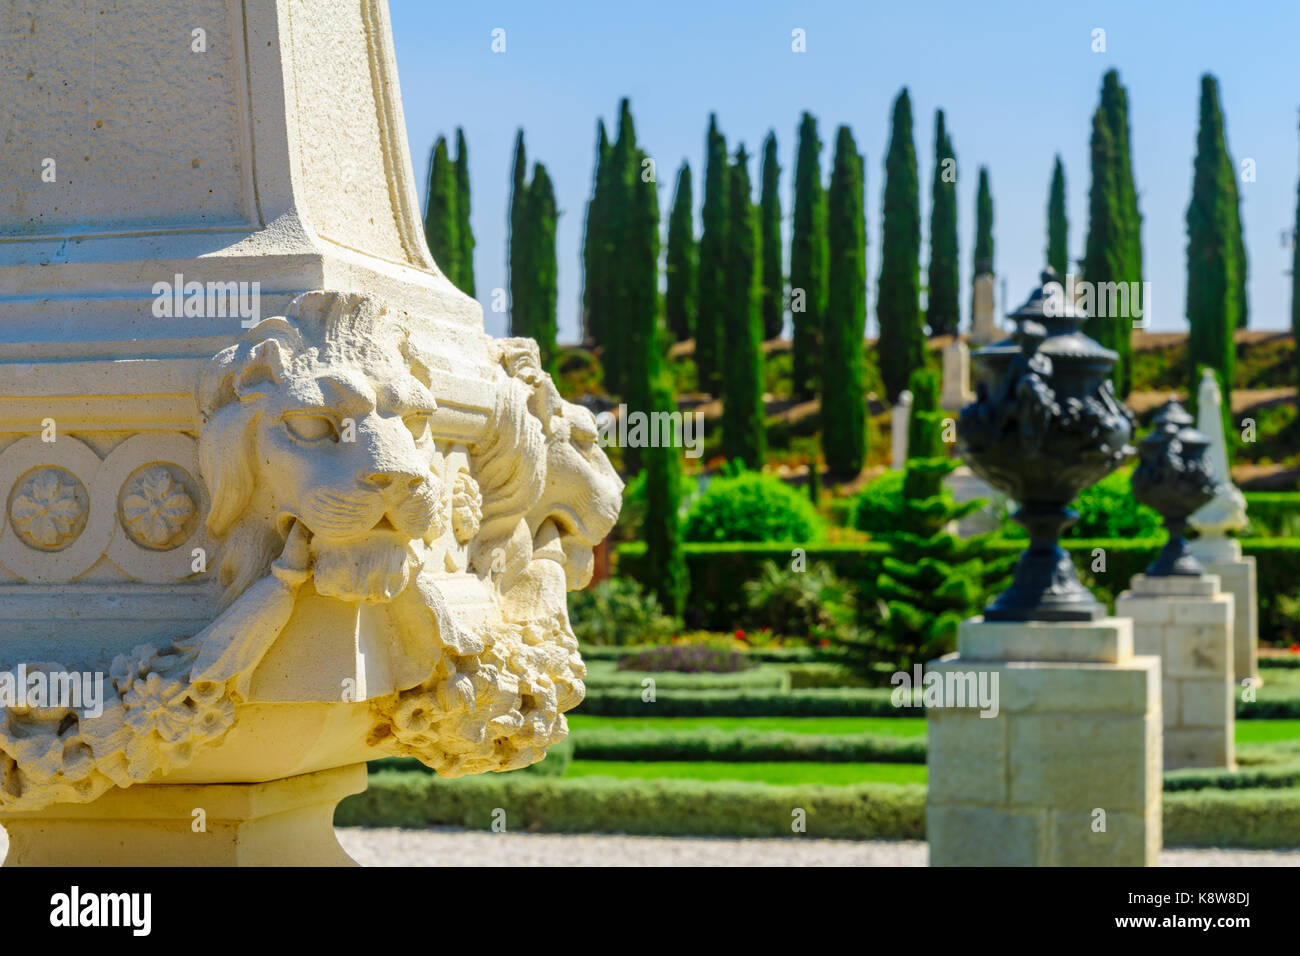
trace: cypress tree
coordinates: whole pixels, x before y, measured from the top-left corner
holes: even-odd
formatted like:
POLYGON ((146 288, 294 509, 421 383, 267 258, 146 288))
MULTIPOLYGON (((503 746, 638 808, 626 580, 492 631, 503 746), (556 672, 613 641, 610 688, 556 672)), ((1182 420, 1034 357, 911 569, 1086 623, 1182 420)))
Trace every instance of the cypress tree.
POLYGON ((530 283, 527 295, 532 321, 531 336, 537 340, 543 367, 549 368, 555 356, 557 328, 556 304, 557 292, 556 233, 556 202, 552 184, 544 164, 536 163, 532 179, 526 190, 527 216, 526 234, 529 244, 527 256, 530 283))
POLYGON ((1232 188, 1233 225, 1231 231, 1234 242, 1234 251, 1237 261, 1237 295, 1238 309, 1237 328, 1248 328, 1248 310, 1247 275, 1248 267, 1244 242, 1244 229, 1240 214, 1240 198, 1235 165, 1229 157, 1230 177, 1232 188))
POLYGON ((445 276, 454 284, 458 285, 460 245, 458 226, 456 173, 449 158, 445 137, 438 137, 431 156, 429 182, 424 223, 425 234, 430 252, 445 276))
POLYGON ((818 138, 815 118, 804 112, 799 126, 790 266, 792 334, 793 387, 795 396, 807 400, 817 393, 820 374, 826 312, 828 254, 826 224, 826 195, 822 185, 820 162, 821 143, 818 138))
POLYGON ((515 336, 531 336, 535 334, 527 294, 531 269, 527 259, 529 241, 527 235, 527 165, 523 129, 517 132, 514 156, 509 218, 509 240, 508 262, 510 297, 510 333, 515 336))
POLYGON ((780 169, 777 157, 777 144, 774 132, 769 132, 764 144, 761 178, 761 221, 763 286, 762 291, 762 311, 763 335, 765 339, 776 339, 782 331, 784 304, 784 278, 781 256, 781 212, 779 190, 780 169))
POLYGON ((470 184, 468 168, 468 153, 466 140, 462 129, 457 127, 457 150, 455 164, 455 175, 457 191, 457 213, 459 248, 458 264, 459 274, 455 284, 470 297, 476 296, 473 254, 475 242, 470 222, 470 184))
POLYGON ((933 177, 929 243, 927 324, 932 336, 957 334, 960 316, 958 301, 959 279, 955 153, 946 130, 944 112, 937 109, 935 127, 935 168, 933 177))
MULTIPOLYGON (((646 510, 642 538, 646 542, 645 583, 669 615, 679 618, 684 611, 689 579, 684 553, 679 509, 681 462, 679 449, 669 446, 644 448, 646 510)), ((652 411, 670 413, 677 410, 669 374, 659 356, 663 345, 657 342, 646 354, 657 368, 652 370, 652 411)))
POLYGON ((759 469, 767 456, 763 396, 762 264, 757 213, 752 200, 746 153, 741 144, 728 175, 728 203, 727 246, 725 264, 724 335, 727 351, 727 369, 724 377, 723 450, 727 457, 752 469, 759 469))
POLYGON ((1119 83, 1117 71, 1111 70, 1104 76, 1100 102, 1094 118, 1091 152, 1093 182, 1090 197, 1089 231, 1085 248, 1084 278, 1091 284, 1094 296, 1094 312, 1102 311, 1102 283, 1125 283, 1125 290, 1119 293, 1119 303, 1128 302, 1128 313, 1123 315, 1096 315, 1085 324, 1084 331, 1120 355, 1112 374, 1117 394, 1123 399, 1131 389, 1131 334, 1133 319, 1142 309, 1140 298, 1142 263, 1140 232, 1141 221, 1132 174, 1126 92, 1119 83))
POLYGON ((1068 243, 1068 223, 1066 209, 1066 196, 1063 166, 1058 153, 1055 160, 1051 182, 1048 207, 1047 250, 1047 264, 1064 280, 1069 270, 1068 243))
POLYGON ((866 296, 864 189, 863 163, 848 126, 839 127, 827 204, 828 242, 828 299, 821 395, 823 453, 829 472, 841 478, 856 478, 866 459, 866 428, 863 354, 866 296))
MULTIPOLYGON (((976 205, 976 230, 973 261, 973 276, 993 271, 994 251, 993 228, 993 205, 987 167, 980 166, 978 173, 978 179, 976 205)), ((972 289, 972 315, 974 293, 972 289)))
POLYGON ((1130 320, 1123 316, 1098 315, 1099 304, 1096 294, 1100 283, 1120 281, 1125 272, 1126 237, 1117 172, 1117 147, 1103 111, 1099 108, 1094 114, 1091 147, 1092 182, 1089 197, 1089 226, 1085 250, 1084 273, 1094 292, 1093 316, 1084 322, 1083 331, 1102 344, 1120 355, 1112 374, 1117 393, 1124 397, 1123 383, 1129 380, 1125 367, 1129 359, 1125 347, 1129 339, 1130 320))
POLYGON ((1234 366, 1233 332, 1236 327, 1238 303, 1237 266, 1233 236, 1233 170, 1228 160, 1216 80, 1207 74, 1201 80, 1200 117, 1191 201, 1187 210, 1188 256, 1187 315, 1189 323, 1189 395, 1196 396, 1202 368, 1208 366, 1219 372, 1224 392, 1224 407, 1230 408, 1234 366))
POLYGON ((914 398, 908 421, 908 435, 907 458, 930 458, 947 456, 942 437, 942 420, 944 416, 941 406, 941 387, 939 374, 932 368, 920 368, 913 371, 909 378, 908 389, 914 398))
POLYGON ((894 102, 891 139, 886 157, 881 248, 881 271, 878 285, 877 314, 879 328, 878 357, 881 377, 891 404, 905 388, 912 371, 925 365, 926 349, 919 309, 919 267, 920 225, 919 184, 913 138, 910 99, 905 87, 894 102))
MULTIPOLYGON (((658 281, 659 247, 659 209, 656 181, 642 181, 641 175, 633 175, 628 183, 627 220, 619 255, 623 263, 619 275, 621 283, 619 322, 623 333, 623 390, 629 409, 650 412, 652 399, 653 376, 663 363, 662 350, 667 339, 658 328, 662 315, 658 281)), ((625 463, 632 469, 640 468, 643 453, 640 448, 624 448, 625 463)), ((639 150, 634 154, 632 168, 641 169, 645 154, 639 150)))
POLYGON ((667 242, 665 311, 668 330, 675 341, 683 341, 693 336, 696 311, 696 288, 698 268, 698 251, 694 236, 692 175, 688 163, 683 161, 677 175, 674 197, 669 219, 667 242))
POLYGON ((598 124, 597 148, 592 196, 587 205, 583 244, 584 285, 583 290, 583 341, 593 347, 602 343, 604 318, 608 314, 609 294, 608 255, 608 225, 609 217, 607 196, 611 148, 602 119, 598 124))
POLYGON ((695 358, 700 391, 720 395, 724 341, 725 287, 725 260, 727 247, 728 191, 727 186, 728 164, 725 139, 717 129, 716 116, 711 113, 707 141, 707 157, 702 215, 703 225, 700 243, 696 325, 695 358))
POLYGON ((604 330, 602 363, 606 388, 611 393, 622 395, 628 383, 626 375, 630 359, 628 326, 635 304, 635 279, 630 273, 640 265, 629 260, 635 232, 634 189, 640 182, 640 152, 637 148, 634 125, 628 99, 621 100, 618 135, 611 151, 608 187, 609 230, 608 235, 609 255, 605 264, 610 278, 610 309, 604 330))

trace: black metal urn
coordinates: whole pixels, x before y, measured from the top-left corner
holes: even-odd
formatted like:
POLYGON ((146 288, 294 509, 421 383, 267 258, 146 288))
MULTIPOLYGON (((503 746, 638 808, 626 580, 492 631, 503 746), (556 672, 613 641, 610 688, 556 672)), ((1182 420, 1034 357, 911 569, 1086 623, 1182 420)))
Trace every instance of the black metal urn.
POLYGON ((1107 610, 1079 581, 1070 558, 1058 543, 1059 536, 1078 516, 1068 505, 1082 489, 1100 480, 1133 455, 1134 416, 1117 400, 1109 377, 1118 356, 1080 331, 1087 314, 1068 299, 1057 275, 1049 269, 1041 274, 1041 285, 1010 318, 1017 328, 1008 340, 981 349, 972 355, 977 399, 960 413, 958 428, 959 452, 974 472, 1019 503, 1014 518, 1028 530, 1030 543, 1017 564, 1012 585, 985 610, 985 620, 1022 621, 1091 621, 1105 616, 1107 610))
POLYGON ((1217 486, 1212 464, 1205 458, 1210 441, 1193 427, 1193 419, 1177 401, 1170 399, 1161 408, 1153 420, 1153 430, 1139 445, 1140 463, 1132 475, 1132 489, 1135 500, 1153 508, 1161 514, 1170 538, 1146 572, 1148 576, 1200 576, 1205 570, 1190 552, 1184 535, 1189 516, 1214 497, 1217 486))

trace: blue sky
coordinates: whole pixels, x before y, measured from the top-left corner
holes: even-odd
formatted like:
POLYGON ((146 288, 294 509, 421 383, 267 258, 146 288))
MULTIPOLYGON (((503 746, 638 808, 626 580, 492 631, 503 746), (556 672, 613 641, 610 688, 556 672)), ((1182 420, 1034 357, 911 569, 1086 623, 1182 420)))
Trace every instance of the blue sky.
POLYGON ((977 166, 989 166, 995 209, 995 256, 1000 314, 1002 278, 1014 307, 1026 297, 1045 259, 1046 202, 1054 153, 1062 154, 1067 180, 1071 258, 1081 258, 1087 225, 1088 137, 1104 71, 1116 67, 1127 90, 1153 329, 1185 330, 1185 214, 1190 194, 1201 73, 1218 76, 1232 159, 1254 159, 1256 180, 1240 184, 1249 260, 1251 327, 1276 330, 1289 325, 1291 252, 1280 236, 1294 224, 1298 175, 1300 83, 1294 40, 1300 33, 1300 3, 1280 0, 1237 6, 1198 0, 1069 4, 1007 0, 976 2, 683 2, 445 3, 426 0, 390 0, 408 135, 423 198, 428 156, 435 138, 463 126, 469 143, 477 288, 489 333, 504 334, 506 317, 489 309, 491 289, 506 285, 506 227, 513 137, 523 127, 530 161, 544 161, 557 191, 560 340, 578 336, 583 216, 591 185, 597 117, 615 129, 619 97, 630 96, 639 142, 657 162, 661 209, 666 220, 677 167, 685 158, 695 174, 697 224, 708 113, 715 110, 730 150, 745 142, 756 189, 761 141, 774 128, 779 148, 787 256, 796 128, 803 109, 817 116, 828 171, 836 126, 848 123, 865 158, 870 330, 874 330, 883 166, 892 100, 904 85, 911 91, 922 186, 922 218, 928 226, 934 111, 943 107, 957 157, 963 310, 968 309, 977 166), (807 53, 791 52, 791 30, 806 32, 807 53), (491 52, 493 29, 505 29, 506 52, 491 52), (1105 29, 1106 52, 1093 52, 1093 30, 1105 29))

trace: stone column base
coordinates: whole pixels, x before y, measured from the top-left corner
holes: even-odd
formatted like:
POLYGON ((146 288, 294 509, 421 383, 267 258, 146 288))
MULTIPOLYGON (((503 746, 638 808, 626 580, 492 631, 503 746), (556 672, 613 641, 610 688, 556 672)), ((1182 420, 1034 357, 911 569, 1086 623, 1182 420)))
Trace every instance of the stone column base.
POLYGON ((1215 539, 1199 538, 1189 542, 1190 550, 1202 564, 1207 572, 1219 576, 1222 591, 1232 594, 1234 602, 1233 641, 1234 680, 1239 688, 1243 679, 1252 678, 1256 681, 1256 687, 1261 686, 1258 664, 1258 603, 1256 557, 1242 555, 1239 540, 1227 538, 1215 539))
POLYGON ((1134 656, 1132 622, 1121 617, 1092 622, 987 622, 975 617, 960 624, 957 651, 928 667, 955 685, 983 674, 989 688, 997 678, 997 715, 981 716, 978 707, 927 707, 928 753, 927 835, 931 866, 1088 865, 1157 865, 1161 842, 1161 728, 1159 658, 1134 656))
POLYGON ((1192 767, 1219 767, 1235 769, 1234 738, 1235 683, 1233 669, 1234 595, 1221 593, 1216 575, 1149 577, 1140 573, 1132 579, 1131 588, 1116 599, 1116 614, 1133 619, 1136 653, 1161 656, 1165 770, 1192 767))
POLYGON ((339 845, 333 830, 334 808, 342 798, 366 789, 366 765, 354 765, 261 783, 180 785, 150 784, 112 790, 87 805, 59 804, 40 811, 0 813, 0 822, 9 834, 9 851, 4 866, 356 866, 339 845))

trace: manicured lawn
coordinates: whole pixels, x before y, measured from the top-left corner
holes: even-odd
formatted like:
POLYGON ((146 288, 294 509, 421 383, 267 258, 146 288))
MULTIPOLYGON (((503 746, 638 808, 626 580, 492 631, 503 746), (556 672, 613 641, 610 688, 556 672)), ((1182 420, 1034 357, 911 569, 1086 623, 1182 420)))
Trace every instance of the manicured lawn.
POLYGON ((1239 720, 1235 722, 1235 742, 1240 743, 1261 743, 1300 738, 1300 720, 1290 719, 1272 719, 1270 720, 1239 720))
POLYGON ((585 761, 578 760, 570 765, 565 777, 612 777, 622 779, 684 778, 709 781, 730 780, 780 784, 807 784, 846 785, 864 783, 925 783, 926 766, 919 764, 881 763, 766 762, 737 763, 725 762, 653 762, 585 761))
POLYGON ((745 730, 816 734, 842 734, 865 733, 905 737, 924 737, 926 733, 924 718, 907 717, 893 718, 865 717, 688 717, 632 718, 568 715, 570 730, 580 734, 583 729, 604 729, 671 732, 711 728, 724 731, 745 730))

